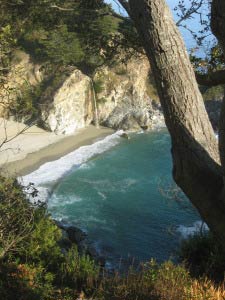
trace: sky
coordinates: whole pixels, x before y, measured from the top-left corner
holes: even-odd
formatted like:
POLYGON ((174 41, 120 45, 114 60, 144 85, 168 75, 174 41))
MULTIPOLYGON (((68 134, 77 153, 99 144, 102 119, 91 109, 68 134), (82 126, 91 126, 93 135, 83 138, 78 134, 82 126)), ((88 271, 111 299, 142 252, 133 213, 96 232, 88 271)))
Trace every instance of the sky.
MULTIPOLYGON (((181 32, 186 44, 188 51, 192 48, 196 47, 196 42, 193 38, 191 34, 185 29, 180 28, 181 32)), ((196 32, 197 31, 201 29, 199 17, 195 15, 195 18, 190 20, 186 22, 190 29, 196 32)), ((212 34, 206 41, 205 45, 199 50, 198 55, 203 57, 205 52, 206 54, 207 49, 211 43, 213 39, 213 38, 212 34)), ((105 2, 110 3, 116 11, 124 12, 124 10, 117 4, 115 3, 118 1, 109 0, 105 0, 105 2)), ((166 1, 170 7, 174 15, 174 18, 177 19, 177 18, 173 10, 173 9, 177 4, 179 0, 166 0, 166 1)), ((208 8, 206 6, 201 9, 202 13, 206 14, 208 12, 208 8)), ((184 1, 187 6, 190 1, 191 0, 184 0, 184 1)))

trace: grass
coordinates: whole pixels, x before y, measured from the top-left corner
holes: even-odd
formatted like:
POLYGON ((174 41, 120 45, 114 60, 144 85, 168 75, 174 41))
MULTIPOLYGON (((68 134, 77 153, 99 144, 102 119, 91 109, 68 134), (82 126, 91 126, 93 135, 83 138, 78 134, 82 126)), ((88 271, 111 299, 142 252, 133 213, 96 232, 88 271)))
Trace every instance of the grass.
POLYGON ((183 264, 177 266, 170 262, 166 262, 159 266, 153 259, 148 263, 143 264, 139 270, 130 269, 126 276, 116 274, 112 277, 104 277, 96 292, 92 295, 92 299, 117 300, 145 300, 143 299, 155 300, 220 300, 225 299, 225 292, 224 285, 217 286, 211 281, 205 278, 199 279, 193 279, 183 264))

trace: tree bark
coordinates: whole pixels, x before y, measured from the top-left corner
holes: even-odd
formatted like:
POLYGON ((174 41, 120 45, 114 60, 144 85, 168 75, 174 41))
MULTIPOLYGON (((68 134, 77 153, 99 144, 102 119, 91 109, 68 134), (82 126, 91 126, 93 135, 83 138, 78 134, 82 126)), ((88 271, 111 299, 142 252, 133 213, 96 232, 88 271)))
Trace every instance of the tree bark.
MULTIPOLYGON (((214 0, 212 1, 211 14, 211 27, 212 31, 217 38, 225 56, 225 1, 218 0, 214 0)), ((225 182, 225 95, 223 100, 220 117, 219 132, 219 148, 222 166, 224 182, 225 182)))
POLYGON ((223 189, 223 179, 218 150, 218 145, 204 105, 186 49, 180 34, 174 22, 170 11, 164 0, 129 0, 129 13, 135 24, 152 67, 156 82, 157 87, 164 113, 166 124, 170 133, 172 142, 173 174, 175 180, 198 210, 200 214, 212 230, 222 242, 225 250, 225 201, 222 193, 223 189))

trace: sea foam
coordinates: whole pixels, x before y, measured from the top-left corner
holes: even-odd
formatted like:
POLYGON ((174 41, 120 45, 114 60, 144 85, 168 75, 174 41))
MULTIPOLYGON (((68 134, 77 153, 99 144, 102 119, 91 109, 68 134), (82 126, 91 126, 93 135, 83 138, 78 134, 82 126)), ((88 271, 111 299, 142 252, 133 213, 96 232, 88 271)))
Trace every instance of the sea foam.
POLYGON ((39 201, 46 201, 53 187, 59 180, 61 178, 74 167, 79 167, 93 157, 106 151, 118 144, 120 141, 120 136, 123 132, 122 130, 108 136, 101 140, 99 140, 92 144, 91 145, 83 146, 57 160, 48 162, 42 165, 35 171, 25 176, 19 178, 19 180, 24 186, 28 186, 31 182, 39 193, 39 201))
POLYGON ((182 238, 186 239, 191 236, 192 236, 201 232, 207 232, 209 229, 207 225, 202 221, 197 221, 193 223, 194 224, 190 226, 186 226, 182 225, 178 226, 177 231, 178 232, 181 234, 182 238))

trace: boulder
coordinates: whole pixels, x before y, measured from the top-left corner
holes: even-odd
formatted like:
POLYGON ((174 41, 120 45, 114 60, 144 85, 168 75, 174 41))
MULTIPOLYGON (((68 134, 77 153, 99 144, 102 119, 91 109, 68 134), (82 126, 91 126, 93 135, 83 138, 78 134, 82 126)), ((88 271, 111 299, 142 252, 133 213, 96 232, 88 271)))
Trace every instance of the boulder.
POLYGON ((86 239, 87 235, 85 232, 78 228, 74 226, 71 226, 67 228, 66 231, 68 235, 69 240, 73 243, 77 243, 75 244, 79 245, 79 243, 86 239))
POLYGON ((50 130, 58 134, 71 134, 75 132, 80 128, 84 128, 89 125, 92 121, 94 116, 93 111, 94 111, 93 94, 91 79, 87 76, 83 74, 80 70, 76 69, 71 72, 71 73, 67 78, 62 84, 49 99, 46 99, 44 105, 42 105, 42 121, 45 127, 50 130))

